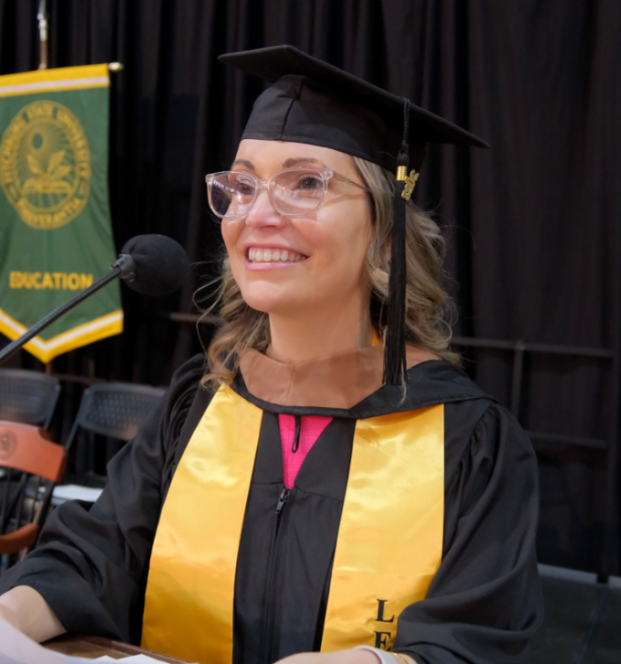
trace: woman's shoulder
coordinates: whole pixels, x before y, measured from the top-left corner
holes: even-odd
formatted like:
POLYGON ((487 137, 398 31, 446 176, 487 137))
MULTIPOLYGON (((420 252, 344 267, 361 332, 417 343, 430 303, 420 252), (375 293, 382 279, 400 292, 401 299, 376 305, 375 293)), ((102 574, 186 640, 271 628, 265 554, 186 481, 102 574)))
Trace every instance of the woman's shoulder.
POLYGON ((195 384, 199 383, 201 379, 207 372, 207 363, 205 353, 198 353, 187 360, 174 371, 170 386, 183 385, 190 383, 195 384))
POLYGON ((498 440, 503 437, 531 446, 526 434, 510 410, 471 379, 462 368, 448 361, 442 360, 422 362, 409 371, 408 396, 410 404, 414 407, 422 407, 426 405, 443 404, 445 413, 444 420, 447 438, 456 438, 476 449, 488 445, 495 446, 498 440))
POLYGON ((162 406, 162 412, 167 413, 173 429, 177 435, 191 411, 204 411, 214 394, 202 384, 202 379, 208 372, 207 361, 204 353, 199 353, 182 364, 174 373, 169 387, 165 396, 165 402, 162 406))
POLYGON ((406 381, 404 385, 384 385, 354 406, 351 413, 358 418, 366 418, 398 412, 414 411, 429 406, 479 400, 488 401, 492 399, 482 390, 456 365, 430 352, 412 347, 408 347, 407 352, 408 369, 406 373, 406 381))

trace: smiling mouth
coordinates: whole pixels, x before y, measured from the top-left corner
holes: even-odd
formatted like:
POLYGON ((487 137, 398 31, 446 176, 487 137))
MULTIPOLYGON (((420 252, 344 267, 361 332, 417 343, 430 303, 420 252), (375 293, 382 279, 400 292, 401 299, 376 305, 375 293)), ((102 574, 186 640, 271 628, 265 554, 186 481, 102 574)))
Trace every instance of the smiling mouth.
POLYGON ((269 262, 290 263, 295 263, 306 259, 308 257, 291 250, 283 249, 272 249, 250 248, 248 251, 248 260, 252 263, 265 263, 269 262))

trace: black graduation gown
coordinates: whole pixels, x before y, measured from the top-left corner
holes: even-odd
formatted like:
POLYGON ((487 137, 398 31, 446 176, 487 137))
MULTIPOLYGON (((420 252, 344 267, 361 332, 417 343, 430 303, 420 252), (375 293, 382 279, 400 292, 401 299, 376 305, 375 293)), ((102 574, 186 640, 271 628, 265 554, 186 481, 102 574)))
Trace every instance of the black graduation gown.
MULTIPOLYGON (((233 384, 235 391, 264 410, 257 453, 241 538, 235 583, 234 664, 268 664, 293 653, 319 649, 330 580, 331 567, 345 491, 356 419, 445 403, 445 506, 443 560, 426 599, 407 607, 399 617, 394 650, 412 655, 421 664, 451 664, 459 662, 510 664, 528 662, 528 640, 541 622, 542 606, 534 549, 538 499, 536 460, 527 437, 506 410, 483 393, 456 368, 444 361, 428 361, 409 369, 410 386, 405 400, 396 409, 393 405, 401 400, 400 389, 383 387, 350 409, 284 407, 264 402, 249 393, 240 374, 233 384), (305 459, 280 517, 274 512, 284 483, 277 412, 334 416, 305 459)), ((0 593, 23 583, 40 591, 68 631, 102 635, 139 644, 149 559, 161 509, 176 466, 211 397, 199 384, 205 359, 197 356, 176 373, 168 393, 138 434, 109 464, 107 488, 92 507, 73 501, 54 511, 41 535, 37 549, 0 579, 0 593)))

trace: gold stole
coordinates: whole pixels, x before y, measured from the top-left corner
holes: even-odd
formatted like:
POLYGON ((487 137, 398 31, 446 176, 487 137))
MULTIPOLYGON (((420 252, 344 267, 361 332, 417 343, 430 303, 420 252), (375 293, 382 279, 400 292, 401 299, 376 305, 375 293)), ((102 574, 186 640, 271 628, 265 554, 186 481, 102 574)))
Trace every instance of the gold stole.
MULTIPOLYGON (((365 644, 391 648, 396 631, 397 617, 406 606, 424 598, 441 561, 444 507, 444 409, 440 404, 415 411, 385 415, 357 421, 349 477, 337 541, 321 650, 332 651, 365 644)), ((237 555, 263 412, 225 386, 217 392, 193 434, 172 481, 160 518, 151 557, 144 610, 142 647, 185 660, 205 664, 231 664, 233 649, 233 599, 237 555)))

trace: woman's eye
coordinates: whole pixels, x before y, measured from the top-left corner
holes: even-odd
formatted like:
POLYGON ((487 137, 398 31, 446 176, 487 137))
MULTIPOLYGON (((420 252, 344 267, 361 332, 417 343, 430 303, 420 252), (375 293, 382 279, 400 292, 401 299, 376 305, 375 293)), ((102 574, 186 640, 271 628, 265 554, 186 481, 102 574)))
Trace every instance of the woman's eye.
POLYGON ((249 196, 253 194, 255 189, 255 184, 251 179, 239 177, 232 182, 233 188, 237 194, 245 196, 249 196))
POLYGON ((320 178, 315 175, 305 175, 299 178, 296 184, 296 189, 304 191, 315 191, 323 189, 323 182, 320 178))

